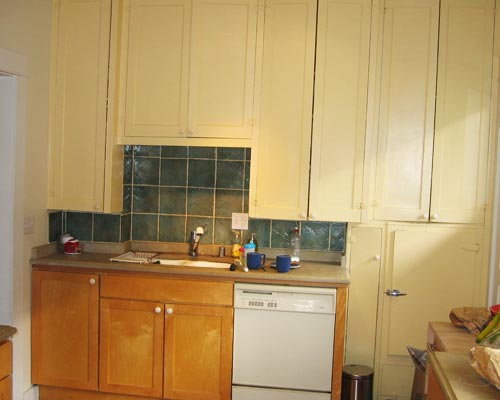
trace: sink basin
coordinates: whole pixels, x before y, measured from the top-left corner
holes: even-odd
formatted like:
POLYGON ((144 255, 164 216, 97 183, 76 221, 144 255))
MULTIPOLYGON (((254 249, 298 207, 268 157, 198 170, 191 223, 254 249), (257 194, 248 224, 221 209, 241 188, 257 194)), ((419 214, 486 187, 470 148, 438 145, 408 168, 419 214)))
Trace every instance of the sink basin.
POLYGON ((194 267, 207 268, 212 268, 229 269, 231 264, 222 262, 200 261, 172 259, 156 259, 161 265, 176 266, 194 267))

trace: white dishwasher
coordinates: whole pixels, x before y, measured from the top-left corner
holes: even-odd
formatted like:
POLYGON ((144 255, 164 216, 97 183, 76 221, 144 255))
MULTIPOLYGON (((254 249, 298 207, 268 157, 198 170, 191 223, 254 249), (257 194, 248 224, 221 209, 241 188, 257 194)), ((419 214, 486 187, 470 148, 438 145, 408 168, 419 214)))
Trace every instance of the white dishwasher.
POLYGON ((235 302, 233 359, 232 400, 331 400, 331 392, 336 296, 336 290, 329 288, 316 288, 255 284, 235 284, 235 302))

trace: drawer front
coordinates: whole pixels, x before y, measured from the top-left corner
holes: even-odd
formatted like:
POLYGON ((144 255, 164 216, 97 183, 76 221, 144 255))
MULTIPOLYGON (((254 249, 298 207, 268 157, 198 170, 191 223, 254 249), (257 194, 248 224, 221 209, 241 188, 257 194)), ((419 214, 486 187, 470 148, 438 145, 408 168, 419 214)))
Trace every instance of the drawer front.
POLYGON ((12 373, 12 341, 6 341, 0 344, 0 380, 4 378, 12 373))
POLYGON ((192 281, 192 280, 149 277, 141 277, 118 275, 103 275, 101 279, 101 297, 130 299, 180 303, 190 303, 205 304, 227 306, 232 306, 233 302, 233 284, 229 282, 192 281))

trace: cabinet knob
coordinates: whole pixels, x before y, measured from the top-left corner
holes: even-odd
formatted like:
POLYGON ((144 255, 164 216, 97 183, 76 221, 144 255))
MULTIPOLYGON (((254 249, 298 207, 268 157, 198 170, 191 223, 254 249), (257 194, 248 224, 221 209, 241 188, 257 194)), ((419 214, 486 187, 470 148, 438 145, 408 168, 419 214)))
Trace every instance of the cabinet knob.
POLYGON ((180 136, 184 136, 185 134, 185 133, 184 129, 179 129, 178 133, 179 133, 180 136))
POLYGON ((299 215, 300 220, 301 219, 305 219, 307 218, 307 214, 305 212, 301 212, 299 215))
POLYGON ((94 278, 90 278, 89 281, 90 284, 93 285, 96 283, 96 279, 94 278))
POLYGON ((422 220, 428 220, 429 218, 429 217, 428 213, 422 213, 420 217, 422 220))
POLYGON ((157 314, 161 313, 162 310, 161 307, 155 307, 154 312, 157 314))
POLYGON ((312 214, 309 214, 309 219, 314 220, 316 219, 316 215, 314 213, 310 213, 312 214))
POLYGON ((188 129, 187 133, 188 131, 188 136, 193 136, 194 135, 194 131, 192 129, 188 129))
POLYGON ((167 314, 172 314, 173 313, 173 309, 171 308, 167 308, 166 311, 167 314))
POLYGON ((438 215, 437 213, 433 213, 431 216, 431 220, 436 220, 438 219, 438 215))
POLYGON ((381 257, 379 254, 375 254, 377 255, 374 255, 373 259, 377 261, 378 261, 382 258, 381 257))

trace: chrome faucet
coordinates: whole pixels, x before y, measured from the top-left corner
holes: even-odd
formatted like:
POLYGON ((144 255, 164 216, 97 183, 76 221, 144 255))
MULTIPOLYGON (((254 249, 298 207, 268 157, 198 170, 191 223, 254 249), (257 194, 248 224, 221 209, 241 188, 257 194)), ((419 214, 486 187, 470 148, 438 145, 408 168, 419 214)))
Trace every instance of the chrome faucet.
POLYGON ((199 245, 201 238, 204 234, 204 228, 206 228, 206 224, 204 227, 197 227, 196 230, 191 232, 190 243, 190 255, 193 256, 198 256, 198 251, 199 245))

